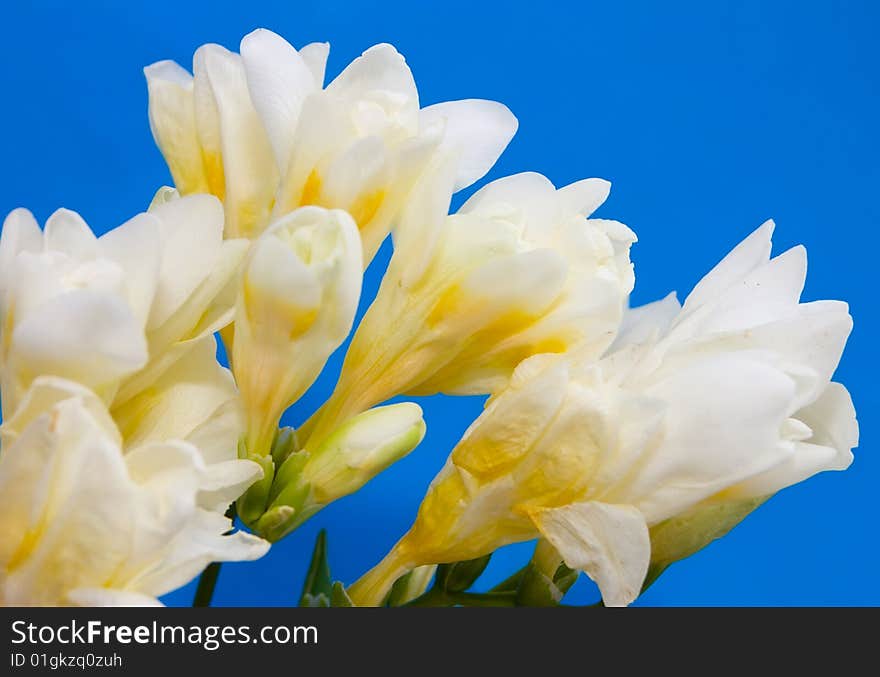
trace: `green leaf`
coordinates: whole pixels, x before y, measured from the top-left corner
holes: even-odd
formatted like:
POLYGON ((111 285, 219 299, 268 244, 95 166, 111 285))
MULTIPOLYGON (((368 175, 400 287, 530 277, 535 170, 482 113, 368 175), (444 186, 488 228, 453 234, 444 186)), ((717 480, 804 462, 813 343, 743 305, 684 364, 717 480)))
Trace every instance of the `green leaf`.
POLYGON ((308 569, 300 599, 299 606, 309 607, 320 606, 330 606, 332 583, 329 566, 327 559, 326 531, 322 529, 317 536, 310 564, 308 569))
POLYGON ((471 560, 441 565, 437 569, 435 581, 435 586, 445 591, 454 593, 463 592, 470 588, 483 572, 487 566, 492 556, 491 553, 485 556, 471 560))

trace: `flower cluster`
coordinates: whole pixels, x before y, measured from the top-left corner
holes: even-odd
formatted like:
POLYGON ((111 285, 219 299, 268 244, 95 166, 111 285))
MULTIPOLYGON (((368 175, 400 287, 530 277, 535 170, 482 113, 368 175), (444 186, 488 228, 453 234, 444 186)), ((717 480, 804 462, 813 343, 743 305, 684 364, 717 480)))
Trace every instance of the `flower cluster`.
POLYGON ((191 580, 210 562, 255 559, 326 505, 353 492, 418 446, 428 429, 415 403, 385 404, 397 396, 488 394, 487 407, 466 432, 429 488, 412 527, 380 563, 340 595, 346 604, 378 605, 411 601, 455 567, 479 574, 481 560, 508 543, 538 539, 535 555, 515 594, 521 603, 561 598, 560 572, 584 572, 598 584, 606 605, 629 605, 662 570, 725 533, 769 496, 822 470, 847 468, 859 437, 853 406, 845 387, 831 381, 852 325, 845 303, 799 301, 807 268, 803 247, 770 259, 772 223, 760 227, 710 272, 680 306, 674 295, 642 308, 628 308, 635 281, 630 252, 636 234, 621 222, 592 216, 609 195, 610 183, 592 177, 559 188, 538 173, 521 173, 489 182, 451 214, 452 195, 484 177, 512 138, 518 122, 502 103, 472 99, 423 106, 405 59, 390 44, 373 46, 324 86, 328 44, 314 43, 297 50, 276 34, 260 29, 244 37, 238 54, 211 43, 196 50, 191 73, 169 60, 146 67, 150 125, 176 186, 159 190, 148 210, 98 238, 76 213, 59 209, 42 228, 21 208, 6 217, 0 243, 0 382, 3 418, 0 455, 0 604, 145 604, 191 580), (296 429, 278 427, 286 410, 302 397, 351 334, 337 386, 327 401, 296 429), (356 328, 363 272, 389 233, 394 250, 377 295, 356 328), (217 360, 218 336, 230 361, 228 370, 217 360), (232 513, 253 533, 233 529, 232 513))
POLYGON ((262 472, 256 463, 238 458, 237 441, 242 425, 236 388, 230 373, 217 362, 214 332, 230 321, 233 309, 226 291, 244 252, 240 242, 222 240, 223 210, 215 197, 170 198, 98 238, 77 213, 62 209, 52 214, 42 231, 29 211, 15 209, 5 221, 0 242, 0 378, 3 413, 0 485, 5 507, 0 516, 0 601, 4 604, 111 604, 156 603, 155 598, 189 581, 212 561, 255 559, 268 550, 266 541, 242 532, 231 533, 225 510, 262 472))

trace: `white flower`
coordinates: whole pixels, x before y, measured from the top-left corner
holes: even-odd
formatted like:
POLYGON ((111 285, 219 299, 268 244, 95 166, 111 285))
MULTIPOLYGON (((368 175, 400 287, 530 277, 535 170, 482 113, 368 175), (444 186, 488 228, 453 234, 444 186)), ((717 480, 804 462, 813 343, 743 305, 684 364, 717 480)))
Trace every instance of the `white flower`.
POLYGON ((305 392, 317 377, 330 355, 345 339, 351 328, 359 299, 362 279, 362 258, 357 226, 347 212, 305 206, 275 222, 254 244, 243 267, 235 315, 235 332, 232 363, 247 418, 248 428, 247 447, 250 454, 267 455, 282 413, 305 392))
MULTIPOLYGON (((508 388, 492 398, 484 414, 471 426, 430 488, 412 529, 378 567, 349 591, 356 604, 378 604, 396 577, 418 565, 475 558, 510 542, 543 536, 557 549, 568 567, 583 570, 597 582, 607 605, 627 605, 639 594, 652 557, 649 528, 712 506, 759 499, 821 471, 848 467, 859 435, 854 410, 844 386, 830 382, 852 325, 846 304, 833 301, 798 303, 807 270, 804 249, 799 246, 769 261, 771 224, 766 224, 744 241, 699 283, 680 310, 674 298, 634 311, 615 346, 599 363, 579 355, 532 357, 519 366, 508 388)), ((693 552, 686 530, 679 545, 664 538, 662 559, 693 552)))
POLYGON ((344 209, 352 215, 361 231, 365 263, 369 262, 386 235, 413 184, 436 151, 456 156, 458 187, 468 186, 487 172, 516 131, 516 120, 504 106, 490 101, 470 100, 444 103, 421 109, 414 79, 402 56, 389 44, 376 45, 365 52, 324 88, 324 74, 329 45, 315 42, 298 51, 274 33, 261 28, 242 39, 240 56, 214 44, 203 45, 194 55, 192 75, 172 61, 162 61, 145 68, 150 99, 150 125, 180 193, 210 192, 225 201, 227 236, 255 237, 277 218, 305 204, 344 209))
MULTIPOLYGON (((3 452, 0 456, 0 494, 3 500, 0 522, 0 605, 156 605, 156 598, 188 582, 212 561, 236 561, 257 559, 267 551, 268 543, 242 532, 226 535, 232 523, 220 514, 200 507, 204 487, 211 482, 200 452, 190 443, 172 440, 145 444, 122 453, 122 439, 101 400, 75 384, 66 384, 57 379, 54 385, 72 394, 25 421, 25 414, 19 418, 20 429, 12 433, 5 422, 3 452)), ((26 399, 41 399, 36 393, 26 399)))
POLYGON ((635 234, 620 222, 587 218, 608 196, 609 184, 601 179, 586 179, 557 190, 545 177, 529 172, 494 181, 477 192, 455 215, 446 216, 454 175, 441 165, 434 176, 420 185, 395 234, 395 253, 377 296, 357 330, 348 351, 336 391, 322 410, 301 431, 304 440, 321 440, 346 418, 399 394, 421 395, 490 393, 502 388, 518 363, 536 353, 567 351, 577 347, 586 354, 597 357, 612 343, 634 280, 628 253, 635 234))
POLYGON ((53 404, 74 386, 94 392, 108 406, 123 435, 126 448, 171 439, 197 439, 217 484, 216 502, 220 511, 261 473, 253 463, 237 460, 237 441, 244 427, 236 405, 237 393, 230 374, 216 361, 214 332, 231 322, 235 295, 234 273, 248 243, 222 239, 222 207, 214 197, 165 195, 150 210, 97 238, 76 213, 61 209, 50 217, 42 233, 30 212, 15 209, 5 221, 0 246, 0 376, 5 427, 24 410, 36 415, 46 410, 46 397, 53 404))

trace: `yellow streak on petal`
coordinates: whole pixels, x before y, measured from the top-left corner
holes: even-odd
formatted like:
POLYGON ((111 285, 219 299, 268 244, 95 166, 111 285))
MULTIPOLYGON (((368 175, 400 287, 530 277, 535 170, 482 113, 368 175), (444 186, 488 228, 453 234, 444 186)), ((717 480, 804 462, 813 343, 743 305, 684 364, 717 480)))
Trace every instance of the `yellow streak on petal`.
POLYGON ((268 338, 267 330, 272 325, 283 330, 285 338, 292 340, 297 338, 311 328, 318 316, 319 307, 304 307, 278 299, 267 299, 264 291, 256 289, 246 278, 243 288, 245 309, 249 322, 255 327, 255 331, 268 338))
POLYGON ((365 229, 376 215, 385 200, 386 192, 384 189, 379 189, 374 192, 359 196, 358 198, 350 208, 349 212, 356 223, 361 230, 365 229))
POLYGON ((299 202, 300 206, 315 205, 320 205, 319 198, 322 185, 322 180, 317 170, 313 169, 309 175, 303 187, 301 197, 299 202))
POLYGON ((208 185, 209 192, 224 201, 225 193, 225 178, 222 157, 219 152, 208 152, 203 150, 203 159, 208 185))

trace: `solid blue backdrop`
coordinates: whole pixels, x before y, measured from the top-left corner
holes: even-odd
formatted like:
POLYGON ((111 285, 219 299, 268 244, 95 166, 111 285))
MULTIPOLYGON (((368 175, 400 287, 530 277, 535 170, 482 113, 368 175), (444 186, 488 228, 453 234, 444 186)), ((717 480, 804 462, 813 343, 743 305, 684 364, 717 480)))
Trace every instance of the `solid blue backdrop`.
MULTIPOLYGON (((879 6, 872 2, 574 2, 319 2, 28 2, 5 6, 0 119, 0 210, 29 206, 41 221, 60 205, 78 210, 97 231, 109 229, 146 207, 156 187, 171 180, 149 133, 142 66, 167 57, 189 67, 194 49, 212 41, 236 50, 241 36, 259 26, 269 27, 299 46, 318 39, 331 41, 330 76, 374 42, 392 42, 405 55, 416 76, 423 104, 477 96, 505 102, 520 119, 520 131, 489 178, 526 170, 541 171, 557 184, 598 175, 613 181, 612 196, 599 214, 626 222, 637 231, 635 304, 653 300, 676 288, 681 296, 732 246, 768 217, 777 219, 776 251, 804 242, 811 256, 805 298, 841 298, 850 302, 856 326, 836 377, 851 389, 862 426, 862 441, 849 472, 824 474, 778 495, 726 538, 671 568, 637 604, 879 604, 880 598, 876 496, 880 470, 873 425, 877 416, 875 290, 880 142, 879 6)), ((256 563, 225 565, 214 601, 228 605, 289 605, 295 602, 317 529, 327 527, 334 576, 350 583, 380 557, 409 524, 424 490, 459 435, 481 408, 480 398, 436 398, 422 401, 430 431, 419 449, 358 493, 330 507, 256 563)), ((519 566, 529 555, 528 545, 499 552, 483 582, 497 580, 519 566)), ((292 425, 302 420, 332 388, 332 373, 327 373, 286 419, 292 425)), ((595 600, 596 588, 583 579, 571 595, 575 603, 595 600)), ((168 604, 189 604, 194 585, 166 596, 168 604)), ((367 289, 374 291, 381 271, 376 264, 368 272, 367 289)), ((339 369, 338 353, 327 370, 339 369)))

